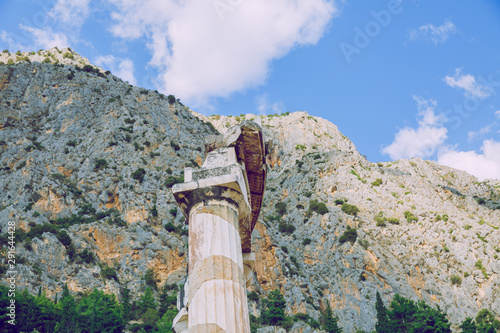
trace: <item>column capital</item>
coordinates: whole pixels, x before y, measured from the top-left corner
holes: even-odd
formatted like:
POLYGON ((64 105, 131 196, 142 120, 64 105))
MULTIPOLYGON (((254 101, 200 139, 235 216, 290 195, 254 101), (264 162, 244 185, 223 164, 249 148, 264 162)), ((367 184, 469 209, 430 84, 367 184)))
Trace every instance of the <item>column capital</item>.
POLYGON ((174 197, 179 205, 187 220, 188 219, 190 210, 194 204, 214 198, 218 197, 227 201, 231 200, 238 205, 239 210, 244 210, 244 215, 250 214, 251 199, 249 195, 249 188, 244 166, 239 164, 237 160, 234 147, 218 149, 209 153, 202 167, 199 169, 186 168, 185 173, 184 183, 174 185, 172 189, 174 197))

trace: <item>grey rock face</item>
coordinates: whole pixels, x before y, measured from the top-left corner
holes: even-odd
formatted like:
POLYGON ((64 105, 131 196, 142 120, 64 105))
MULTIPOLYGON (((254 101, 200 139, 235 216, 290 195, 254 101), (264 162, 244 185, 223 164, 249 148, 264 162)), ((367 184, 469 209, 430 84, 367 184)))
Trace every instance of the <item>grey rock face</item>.
MULTIPOLYGON (((85 292, 96 288, 119 294, 120 286, 129 286, 135 299, 145 288, 144 273, 153 268, 161 283, 184 283, 187 261, 187 229, 169 188, 181 179, 183 167, 200 165, 203 159, 203 137, 225 130, 244 118, 218 116, 206 117, 193 112, 178 102, 170 105, 166 97, 156 92, 134 87, 99 69, 89 72, 74 68, 90 63, 73 52, 73 59, 63 56, 69 50, 50 50, 29 56, 31 64, 11 54, 0 54, 0 62, 17 61, 16 65, 0 65, 0 222, 1 232, 5 234, 9 220, 26 232, 39 225, 65 221, 77 255, 71 262, 66 248, 52 232, 36 235, 31 242, 18 245, 20 286, 36 293, 41 285, 50 297, 60 293, 65 282, 73 292, 85 292), (114 268, 118 280, 103 278, 102 271, 105 266, 114 268), (87 262, 79 256, 86 250, 94 255, 95 262, 87 262), (47 56, 59 60, 59 65, 41 63, 47 56)), ((270 168, 260 220, 252 234, 252 247, 257 259, 252 287, 263 299, 268 291, 279 288, 285 297, 287 315, 306 313, 317 321, 329 303, 346 333, 358 330, 373 331, 376 322, 375 295, 378 290, 387 306, 395 293, 442 308, 455 326, 484 307, 499 316, 500 232, 500 183, 497 179, 481 182, 464 172, 419 159, 374 163, 368 162, 331 122, 302 112, 278 116, 245 115, 245 119, 261 119, 265 136, 272 140, 268 158, 270 168), (349 228, 356 228, 357 238, 353 243, 339 239, 349 228), (341 202, 356 206, 360 212, 353 214, 341 202), (278 202, 285 203, 286 211, 278 211, 278 202), (318 209, 318 203, 324 203, 327 213, 318 209)), ((291 332, 315 332, 302 322, 296 322, 291 332)), ((250 312, 257 317, 262 312, 255 302, 250 302, 250 312)), ((258 332, 278 332, 280 328, 267 327, 258 332)))

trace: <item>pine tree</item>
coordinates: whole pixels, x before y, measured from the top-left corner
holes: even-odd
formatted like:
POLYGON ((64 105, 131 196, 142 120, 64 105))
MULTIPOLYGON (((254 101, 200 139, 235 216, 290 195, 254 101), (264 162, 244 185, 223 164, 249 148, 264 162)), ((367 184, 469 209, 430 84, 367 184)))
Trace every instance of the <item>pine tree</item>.
POLYGON ((414 316, 417 311, 417 306, 414 301, 407 299, 396 294, 391 302, 390 309, 387 313, 389 322, 388 332, 395 332, 406 333, 410 332, 413 325, 414 316))
POLYGON ((429 306, 422 301, 417 304, 417 313, 413 316, 414 322, 411 328, 412 333, 424 332, 443 333, 452 333, 450 328, 451 324, 446 317, 446 313, 442 312, 439 306, 435 309, 429 306))
POLYGON ((168 309, 165 313, 157 323, 157 325, 158 333, 172 333, 172 329, 173 320, 177 314, 177 310, 172 309, 168 309))
POLYGON ((375 328, 377 333, 382 333, 389 332, 389 321, 387 315, 387 309, 384 304, 378 291, 377 290, 376 297, 376 302, 375 306, 377 313, 377 322, 375 328))
POLYGON ((476 324, 472 318, 468 317, 462 322, 462 324, 458 327, 462 328, 462 333, 475 333, 477 332, 476 328, 477 330, 476 324))
POLYGON ((496 319, 495 318, 493 314, 488 310, 486 309, 481 309, 475 319, 476 320, 477 330, 478 333, 494 333, 498 332, 498 329, 500 329, 500 321, 496 319))
POLYGON ((122 315, 122 311, 121 307, 113 294, 110 295, 96 289, 85 298, 84 298, 79 301, 77 308, 77 312, 79 315, 80 326, 85 328, 85 332, 93 333, 104 332, 121 332, 125 326, 122 315))
POLYGON ((73 296, 69 292, 67 285, 66 283, 63 287, 63 291, 61 297, 61 299, 58 305, 61 314, 59 318, 59 322, 56 326, 55 331, 68 333, 75 332, 79 332, 78 317, 76 309, 76 304, 73 296))
POLYGON ((156 310, 157 306, 153 293, 152 288, 148 286, 145 291, 144 295, 140 298, 138 305, 138 310, 141 315, 145 313, 149 308, 156 310))
POLYGON ((338 327, 338 318, 333 316, 333 313, 331 308, 329 304, 328 305, 325 313, 323 316, 323 329, 328 333, 340 333, 342 332, 341 328, 338 327))
POLYGON ((124 321, 127 322, 131 319, 131 312, 132 306, 130 300, 130 291, 127 286, 123 286, 120 291, 121 297, 122 313, 124 321))
POLYGON ((264 300, 264 306, 265 310, 262 315, 262 323, 275 326, 281 323, 285 317, 284 311, 285 309, 286 303, 282 294, 281 294, 279 289, 275 289, 277 290, 271 291, 268 298, 264 300))
POLYGON ((177 290, 177 286, 174 284, 175 285, 170 285, 165 283, 159 296, 159 304, 158 311, 160 318, 166 313, 169 308, 175 308, 176 306, 177 300, 177 296, 175 292, 177 290), (173 289, 173 295, 169 295, 169 292, 172 291, 173 289))

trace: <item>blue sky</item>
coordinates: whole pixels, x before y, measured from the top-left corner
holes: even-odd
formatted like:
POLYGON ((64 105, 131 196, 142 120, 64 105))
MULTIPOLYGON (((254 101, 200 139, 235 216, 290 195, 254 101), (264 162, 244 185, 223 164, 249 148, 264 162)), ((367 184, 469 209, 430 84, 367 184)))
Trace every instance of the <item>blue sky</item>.
POLYGON ((412 0, 397 1, 267 0, 152 0, 144 1, 116 0, 20 0, 0 3, 0 49, 27 51, 68 46, 91 61, 135 85, 175 95, 194 110, 206 114, 238 115, 242 113, 266 114, 301 111, 330 120, 354 142, 360 152, 373 162, 415 157, 420 157, 465 170, 481 179, 500 177, 500 1, 412 0))

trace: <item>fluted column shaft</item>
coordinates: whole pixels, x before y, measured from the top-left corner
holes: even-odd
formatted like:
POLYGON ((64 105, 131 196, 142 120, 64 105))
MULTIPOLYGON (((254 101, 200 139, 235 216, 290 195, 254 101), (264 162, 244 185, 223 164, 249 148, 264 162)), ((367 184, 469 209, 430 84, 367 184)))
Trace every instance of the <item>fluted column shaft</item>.
POLYGON ((219 197, 217 198, 208 198, 192 206, 189 213, 189 281, 188 304, 188 333, 234 332, 250 333, 250 329, 246 295, 244 268, 239 230, 239 212, 240 208, 236 202, 219 197))

